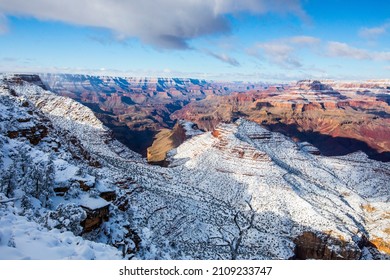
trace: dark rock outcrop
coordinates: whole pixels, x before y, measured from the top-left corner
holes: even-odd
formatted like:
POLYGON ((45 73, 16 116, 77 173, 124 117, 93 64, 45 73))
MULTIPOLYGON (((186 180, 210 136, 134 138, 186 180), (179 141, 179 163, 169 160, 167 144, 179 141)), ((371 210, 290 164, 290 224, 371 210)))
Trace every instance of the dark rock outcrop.
POLYGON ((182 123, 177 122, 172 130, 164 129, 159 132, 156 136, 152 146, 147 149, 147 159, 149 163, 162 166, 167 166, 168 164, 165 159, 166 159, 167 152, 177 147, 190 137, 186 135, 186 131, 184 128, 182 123))
POLYGON ((316 234, 309 231, 305 231, 301 235, 294 239, 295 246, 295 259, 301 259, 299 260, 309 259, 332 260, 349 260, 360 259, 361 255, 361 251, 358 245, 349 243, 343 240, 342 238, 338 239, 326 234, 316 234))
POLYGON ((101 207, 93 208, 86 206, 80 205, 86 212, 87 213, 87 217, 81 224, 84 229, 84 233, 89 232, 99 227, 104 221, 108 221, 109 217, 109 204, 106 205, 101 207))

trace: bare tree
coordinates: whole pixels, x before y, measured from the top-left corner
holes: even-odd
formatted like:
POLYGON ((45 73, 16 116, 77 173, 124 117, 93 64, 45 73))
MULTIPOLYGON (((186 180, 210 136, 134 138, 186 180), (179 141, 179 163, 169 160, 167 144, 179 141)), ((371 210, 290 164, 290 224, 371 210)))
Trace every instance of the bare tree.
POLYGON ((239 251, 242 244, 242 240, 250 229, 254 227, 254 223, 255 213, 251 204, 250 205, 250 200, 246 202, 250 210, 249 212, 249 216, 242 213, 242 211, 237 211, 234 215, 233 219, 234 223, 236 229, 235 229, 234 233, 231 231, 221 226, 218 229, 220 236, 209 237, 209 242, 214 239, 215 240, 219 240, 223 242, 215 245, 217 246, 228 247, 232 260, 236 260, 239 254, 239 251))

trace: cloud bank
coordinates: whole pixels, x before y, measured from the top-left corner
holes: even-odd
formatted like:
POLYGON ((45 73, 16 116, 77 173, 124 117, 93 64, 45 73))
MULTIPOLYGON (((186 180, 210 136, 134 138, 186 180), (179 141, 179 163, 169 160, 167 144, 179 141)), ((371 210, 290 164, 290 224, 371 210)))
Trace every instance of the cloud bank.
POLYGON ((240 66, 240 63, 234 58, 224 53, 218 53, 210 51, 205 49, 203 52, 208 55, 217 59, 221 61, 231 65, 232 66, 236 66, 234 67, 240 66))
POLYGON ((7 24, 7 20, 5 16, 4 15, 0 13, 0 34, 3 34, 7 32, 8 30, 7 24))
POLYGON ((390 52, 386 52, 370 51, 350 46, 348 44, 339 42, 329 42, 327 46, 327 52, 328 56, 333 57, 341 57, 350 58, 358 60, 369 60, 386 61, 390 61, 390 52))
POLYGON ((390 28, 390 22, 386 22, 386 23, 380 26, 369 28, 365 27, 360 29, 359 34, 360 37, 371 40, 376 39, 381 36, 385 34, 390 28))
MULTIPOLYGON (((138 38, 144 43, 160 48, 184 49, 189 48, 188 40, 213 34, 229 33, 231 28, 227 15, 233 15, 245 12, 260 15, 268 12, 283 13, 292 13, 300 17, 306 16, 301 7, 300 0, 242 0, 238 1, 232 0, 142 0, 68 0, 64 1, 58 0, 1 0, 0 5, 0 14, 32 17, 44 21, 58 21, 76 25, 103 28, 113 31, 117 38, 138 38)), ((0 17, 0 32, 5 28, 0 17)))
POLYGON ((264 56, 267 60, 277 64, 280 66, 290 68, 298 68, 303 66, 299 57, 295 54, 299 49, 312 47, 320 42, 320 39, 314 37, 308 36, 297 36, 265 42, 257 43, 251 48, 247 50, 247 53, 256 57, 260 59, 264 56))

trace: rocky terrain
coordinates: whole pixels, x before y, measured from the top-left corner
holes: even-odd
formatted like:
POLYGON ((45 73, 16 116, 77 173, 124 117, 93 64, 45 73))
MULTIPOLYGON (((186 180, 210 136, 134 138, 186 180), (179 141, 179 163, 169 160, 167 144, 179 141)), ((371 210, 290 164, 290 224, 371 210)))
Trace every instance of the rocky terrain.
POLYGON ((139 155, 127 149, 123 145, 113 138, 111 133, 95 116, 91 110, 69 98, 61 97, 43 89, 38 77, 30 77, 33 84, 24 81, 18 76, 5 75, 0 77, 0 163, 1 167, 0 182, 0 259, 21 259, 25 258, 40 259, 94 259, 121 258, 136 247, 126 231, 127 222, 123 222, 118 228, 116 219, 128 220, 126 214, 119 211, 120 205, 114 205, 121 195, 115 184, 115 177, 104 171, 108 161, 122 157, 135 162, 144 162, 139 155), (118 251, 118 247, 127 249, 123 253, 118 251), (100 237, 96 229, 103 232, 100 237), (96 242, 104 239, 104 243, 96 242))
POLYGON ((208 96, 214 96, 225 95, 235 91, 261 88, 263 85, 253 85, 237 83, 212 83, 197 79, 161 78, 131 78, 77 75, 47 74, 41 74, 40 76, 46 88, 62 96, 70 97, 92 109, 98 117, 107 127, 111 128, 116 138, 133 150, 146 156, 146 149, 152 145, 153 139, 161 128, 172 129, 176 122, 169 116, 174 112, 190 102, 204 99, 208 96))
POLYGON ((390 250, 389 182, 390 170, 389 163, 369 159, 365 153, 357 152, 343 156, 325 157, 309 142, 303 142, 269 130, 236 114, 234 122, 214 124, 208 132, 198 131, 194 123, 179 121, 173 134, 165 137, 180 145, 166 154, 165 167, 147 164, 146 160, 113 138, 110 130, 85 106, 69 98, 57 95, 39 86, 39 79, 35 78, 27 82, 17 76, 3 75, 0 79, 0 259, 206 259, 378 259, 389 258, 390 250))
POLYGON ((181 120, 182 121, 178 121, 172 130, 166 129, 162 129, 156 136, 152 146, 147 149, 147 159, 149 163, 154 164, 165 166, 169 163, 166 161, 167 153, 172 149, 176 148, 180 145, 186 140, 194 136, 202 133, 197 126, 197 125, 190 122, 181 120))
MULTIPOLYGON (((182 141, 172 141, 177 144, 166 144, 175 125, 177 120, 184 119, 195 123, 203 130, 210 131, 221 122, 231 122, 240 117, 265 125, 273 131, 279 131, 299 141, 306 141, 314 145, 322 154, 330 156, 347 154, 361 150, 368 154, 371 158, 384 161, 390 161, 390 80, 373 80, 362 82, 317 81, 307 80, 294 84, 276 85, 237 83, 221 83, 192 79, 133 78, 105 77, 79 75, 41 74, 40 85, 59 95, 69 97, 89 107, 102 122, 113 131, 115 137, 129 148, 147 157, 152 155, 146 151, 156 150, 151 147, 155 138, 154 147, 159 147, 160 152, 154 162, 161 162, 162 157, 169 149, 177 146, 182 141)), ((25 75, 24 79, 28 81, 32 78, 25 75)))
POLYGON ((273 131, 279 131, 300 141, 307 141, 314 145, 325 155, 343 155, 360 150, 365 151, 371 158, 390 161, 390 81, 381 81, 362 83, 347 83, 324 81, 301 81, 294 85, 281 87, 271 86, 265 90, 248 91, 241 93, 234 93, 227 96, 218 96, 190 103, 183 108, 173 113, 171 118, 184 119, 195 122, 200 128, 211 131, 219 122, 230 122, 242 116, 247 119, 266 126, 273 131))

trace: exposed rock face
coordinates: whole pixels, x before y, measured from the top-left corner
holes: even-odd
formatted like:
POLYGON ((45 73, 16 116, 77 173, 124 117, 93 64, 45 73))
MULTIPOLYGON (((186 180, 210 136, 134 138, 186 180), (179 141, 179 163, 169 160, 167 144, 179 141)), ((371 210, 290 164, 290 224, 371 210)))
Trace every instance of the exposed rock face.
MULTIPOLYGON (((44 125, 40 124, 37 124, 39 125, 28 127, 30 128, 21 128, 20 130, 14 131, 8 131, 7 136, 12 139, 16 138, 23 137, 27 138, 30 142, 31 144, 35 145, 39 144, 41 140, 47 136, 48 132, 48 127, 44 125)), ((20 122, 28 122, 31 120, 29 119, 24 119, 23 121, 17 120, 20 122)))
POLYGON ((262 85, 249 85, 237 83, 212 83, 197 79, 161 78, 127 78, 81 75, 74 75, 46 74, 40 76, 47 88, 60 95, 69 97, 91 108, 99 119, 112 130, 116 138, 133 150, 145 156, 147 148, 151 146, 156 133, 162 129, 172 129, 176 122, 169 117, 173 112, 194 101, 204 99, 210 96, 226 95, 237 90, 242 90, 262 88, 262 85))
MULTIPOLYGON (((280 131, 301 141, 306 141, 316 146, 323 155, 342 155, 362 149, 374 159, 390 160, 390 109, 390 82, 386 80, 359 82, 343 82, 303 80, 294 85, 284 86, 247 85, 236 83, 214 83, 193 79, 129 78, 47 74, 41 75, 46 87, 50 88, 58 94, 70 97, 90 107, 102 122, 114 131, 115 137, 135 151, 147 157, 147 148, 151 146, 158 131, 162 129, 172 129, 176 119, 183 119, 194 122, 203 130, 212 131, 219 122, 230 122, 242 117, 268 126, 271 130, 280 131)), ((157 138, 167 137, 168 131, 164 131, 157 138)), ((35 80, 28 76, 26 79, 35 80)))
POLYGON ((298 86, 300 90, 321 91, 333 91, 333 89, 331 86, 324 84, 319 81, 306 80, 302 80, 297 82, 297 88, 298 86))
POLYGON ((166 161, 167 152, 177 147, 185 141, 193 136, 202 133, 197 129, 197 125, 189 122, 182 121, 178 121, 172 130, 164 129, 159 132, 156 136, 152 146, 147 149, 147 159, 149 163, 164 166, 166 166, 170 163, 166 161))
POLYGON ((84 230, 84 232, 89 232, 97 228, 99 228, 102 223, 109 220, 109 206, 107 203, 107 205, 92 209, 86 206, 80 206, 86 211, 87 215, 86 219, 82 221, 81 225, 83 226, 84 230))
POLYGON ((13 83, 22 84, 22 81, 24 81, 38 86, 46 90, 47 90, 47 88, 45 84, 42 81, 39 75, 33 74, 16 74, 12 76, 11 79, 13 83))
POLYGON ((332 260, 356 260, 361 258, 361 251, 357 244, 349 243, 345 242, 343 238, 339 239, 324 234, 319 235, 312 232, 303 232, 301 235, 294 239, 295 246, 295 259, 309 259, 332 260), (337 251, 333 249, 331 248, 337 248, 337 251))
MULTIPOLYGON (((387 242, 385 239, 378 237, 374 238, 370 240, 371 245, 380 251, 385 253, 389 255, 390 255, 390 242, 387 238, 387 242)), ((388 229, 387 231, 389 231, 388 229)))
POLYGON ((261 91, 250 91, 243 93, 232 94, 228 96, 217 96, 189 104, 182 109, 173 113, 172 118, 186 119, 198 124, 201 129, 211 130, 220 122, 231 122, 238 117, 242 117, 266 125, 271 129, 282 132, 301 141, 307 141, 315 145, 325 155, 341 155, 359 150, 363 150, 371 156, 384 160, 390 160, 390 107, 388 101, 390 97, 390 92, 387 88, 388 83, 379 87, 377 83, 360 84, 358 89, 352 88, 347 84, 334 84, 328 85, 315 81, 303 81, 293 86, 275 89, 269 89, 261 91))
POLYGON ((104 191, 100 193, 99 196, 107 201, 115 201, 116 197, 116 192, 114 191, 104 191))
POLYGON ((146 155, 146 148, 150 146, 157 131, 163 128, 173 128, 174 122, 168 117, 172 112, 181 108, 192 100, 206 98, 205 90, 211 90, 212 94, 225 93, 217 88, 212 88, 209 83, 201 80, 191 79, 166 79, 102 77, 83 75, 54 75, 48 74, 41 76, 46 85, 53 91, 60 95, 70 97, 92 109, 105 125, 112 129, 116 138, 136 152, 146 155))

